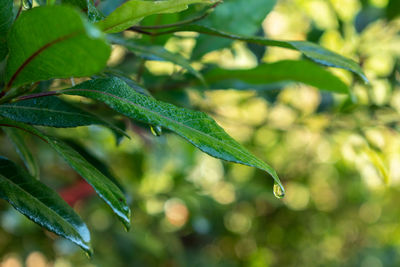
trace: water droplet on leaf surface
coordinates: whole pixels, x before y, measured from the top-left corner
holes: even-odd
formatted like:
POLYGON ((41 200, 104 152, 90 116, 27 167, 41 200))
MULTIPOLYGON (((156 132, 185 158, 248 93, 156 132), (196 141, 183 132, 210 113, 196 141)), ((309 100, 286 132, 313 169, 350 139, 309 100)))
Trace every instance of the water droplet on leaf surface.
POLYGON ((151 125, 150 127, 151 131, 154 136, 161 136, 162 134, 162 127, 160 126, 153 126, 151 125))
POLYGON ((283 187, 277 183, 275 181, 273 188, 273 192, 276 198, 277 197, 279 199, 283 198, 285 195, 285 191, 283 187))

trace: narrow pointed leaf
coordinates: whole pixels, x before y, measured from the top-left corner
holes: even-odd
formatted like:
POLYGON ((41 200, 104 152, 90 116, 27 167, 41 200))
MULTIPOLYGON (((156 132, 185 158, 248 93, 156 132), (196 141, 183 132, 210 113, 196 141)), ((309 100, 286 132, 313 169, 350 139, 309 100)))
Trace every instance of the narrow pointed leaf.
POLYGON ((34 177, 38 178, 39 176, 40 171, 38 163, 35 157, 33 156, 24 140, 24 134, 20 131, 11 128, 3 127, 3 130, 12 142, 16 150, 20 157, 23 161, 30 174, 34 177))
POLYGON ((44 134, 37 129, 29 125, 0 117, 0 126, 18 128, 36 136, 46 142, 62 156, 66 162, 90 184, 101 198, 108 204, 123 223, 127 229, 130 227, 130 210, 128 206, 124 195, 119 188, 77 152, 62 141, 50 136, 44 134))
POLYGON ((240 40, 249 43, 268 46, 273 46, 297 50, 313 61, 325 66, 346 69, 356 74, 366 82, 368 82, 368 80, 361 68, 356 62, 348 58, 342 56, 313 43, 306 41, 285 41, 275 40, 257 37, 248 37, 221 31, 208 27, 193 24, 191 25, 186 25, 174 28, 165 33, 171 33, 183 31, 191 31, 211 35, 222 37, 235 40, 240 40))
POLYGON ((259 168, 269 173, 282 188, 281 183, 275 171, 267 164, 250 153, 232 138, 210 117, 204 113, 177 107, 171 104, 162 102, 138 93, 133 90, 123 81, 116 78, 110 78, 87 81, 72 88, 59 91, 61 93, 71 95, 78 95, 94 99, 105 103, 117 111, 133 119, 152 125, 158 125, 168 129, 180 135, 204 152, 214 157, 259 168))
POLYGON ((33 82, 55 78, 83 77, 94 74, 102 70, 105 66, 111 50, 109 45, 105 41, 103 34, 95 27, 86 21, 76 10, 71 7, 65 6, 44 6, 31 9, 22 13, 10 30, 8 43, 9 45, 9 56, 6 68, 6 79, 7 87, 18 86, 33 82))
POLYGON ((12 24, 14 18, 13 9, 13 0, 0 0, 0 61, 2 61, 5 57, 8 51, 7 46, 7 34, 12 24))
POLYGON ((303 60, 296 61, 292 60, 286 60, 268 64, 262 64, 252 69, 230 70, 218 68, 212 70, 204 74, 204 76, 207 82, 212 88, 221 89, 235 88, 234 86, 238 83, 252 85, 259 85, 284 82, 299 82, 313 86, 322 90, 338 93, 349 94, 349 89, 347 85, 337 77, 327 70, 309 61, 303 60))
POLYGON ((64 139, 63 141, 80 154, 92 165, 96 168, 108 178, 117 186, 123 191, 124 189, 123 187, 117 179, 112 173, 112 172, 106 163, 105 163, 85 148, 85 147, 71 139, 64 139))
POLYGON ((93 125, 93 124, 102 125, 111 129, 119 136, 128 136, 123 130, 109 123, 98 117, 72 105, 54 96, 49 96, 51 97, 28 99, 12 103, 8 103, 0 105, 0 115, 11 119, 17 121, 35 125, 63 128, 93 125))
POLYGON ((79 246, 88 253, 92 253, 90 242, 90 233, 86 225, 74 211, 57 193, 22 170, 12 162, 3 157, 0 157, 0 198, 4 199, 10 203, 14 208, 26 216, 31 220, 50 231, 70 240, 79 246))
POLYGON ((185 58, 179 54, 175 54, 167 50, 161 46, 156 46, 142 45, 138 43, 133 40, 128 40, 111 35, 107 37, 112 43, 122 45, 126 48, 134 53, 144 56, 150 60, 159 60, 171 62, 185 69, 199 79, 204 84, 204 79, 201 74, 201 73, 196 70, 191 66, 189 61, 185 58))
POLYGON ((198 3, 203 3, 208 4, 213 2, 210 0, 174 0, 154 1, 150 1, 132 0, 123 4, 115 10, 107 17, 103 20, 99 21, 96 25, 102 30, 107 33, 114 33, 123 31, 136 24, 141 21, 144 17, 152 15, 157 14, 173 13, 182 11, 188 8, 188 5, 198 3))

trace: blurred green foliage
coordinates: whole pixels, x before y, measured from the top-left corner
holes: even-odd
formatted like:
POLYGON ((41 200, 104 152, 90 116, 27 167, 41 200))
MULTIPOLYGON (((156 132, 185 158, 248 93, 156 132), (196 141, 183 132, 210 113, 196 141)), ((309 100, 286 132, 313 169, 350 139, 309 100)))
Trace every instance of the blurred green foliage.
MULTIPOLYGON (((132 140, 125 140, 117 147, 112 133, 98 126, 83 127, 72 130, 54 130, 59 135, 91 148, 86 152, 99 158, 98 166, 105 164, 127 192, 133 212, 131 232, 124 232, 106 205, 88 191, 69 200, 92 230, 95 255, 89 260, 71 243, 46 232, 0 201, 0 244, 1 266, 115 266, 400 266, 400 233, 398 204, 400 200, 400 91, 399 86, 400 22, 397 18, 398 0, 280 0, 263 23, 262 33, 271 38, 310 40, 359 61, 371 82, 369 86, 355 79, 347 71, 331 70, 350 85, 357 101, 353 102, 345 97, 321 92, 314 88, 302 85, 276 85, 256 91, 215 90, 204 92, 189 88, 182 90, 152 90, 156 98, 169 100, 182 106, 188 103, 211 114, 228 133, 274 167, 280 175, 287 191, 285 199, 277 200, 271 193, 273 183, 264 173, 253 168, 223 162, 205 155, 178 137, 167 133, 155 138, 146 127, 127 121, 132 140), (44 235, 51 236, 55 240, 51 243, 44 235)), ((276 48, 267 48, 265 53, 234 41, 231 48, 211 52, 203 56, 203 60, 227 68, 255 67, 256 63, 299 58, 299 53, 276 48)), ((45 145, 32 143, 34 151, 45 164, 41 166, 42 179, 62 193, 69 188, 79 188, 78 177, 45 145)), ((144 68, 142 80, 149 83, 151 73, 173 76, 181 70, 170 63, 151 61, 138 63, 136 58, 116 46, 110 64, 126 71, 137 63, 144 68)), ((195 41, 193 35, 180 35, 162 39, 167 49, 189 57, 195 41)), ((19 159, 4 136, 0 136, 0 151, 19 159)), ((100 6, 106 14, 114 1, 104 1, 100 6)))

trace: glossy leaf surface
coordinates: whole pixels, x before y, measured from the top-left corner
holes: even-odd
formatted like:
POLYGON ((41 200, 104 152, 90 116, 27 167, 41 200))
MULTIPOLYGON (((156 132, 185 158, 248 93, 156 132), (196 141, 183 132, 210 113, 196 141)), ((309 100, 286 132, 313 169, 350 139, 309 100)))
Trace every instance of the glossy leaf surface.
POLYGON ((124 195, 119 188, 77 152, 65 143, 53 137, 45 135, 37 129, 29 125, 4 118, 0 118, 0 126, 17 128, 25 131, 38 137, 49 144, 52 148, 56 150, 61 157, 78 173, 92 186, 100 197, 111 207, 114 212, 124 224, 126 228, 130 228, 130 210, 128 206, 124 195))
POLYGON ((267 164, 249 152, 232 138, 210 117, 204 113, 177 107, 171 104, 162 102, 138 93, 131 89, 126 83, 119 79, 114 78, 87 81, 72 88, 59 91, 61 93, 71 95, 77 95, 90 98, 105 103, 117 111, 133 119, 152 125, 158 125, 168 129, 180 135, 204 152, 214 157, 229 161, 259 168, 269 173, 282 188, 280 180, 275 171, 267 164))
POLYGON ((123 31, 136 24, 146 17, 151 15, 158 14, 173 13, 182 11, 188 8, 188 5, 198 3, 212 3, 212 1, 206 0, 175 0, 153 1, 148 1, 132 0, 123 4, 115 10, 107 17, 105 19, 98 22, 97 25, 100 29, 107 33, 114 33, 123 31))
POLYGON ((102 125, 111 129, 117 134, 127 136, 127 135, 124 131, 109 123, 108 123, 92 114, 70 104, 54 96, 53 96, 39 98, 22 100, 14 103, 8 103, 0 105, 0 115, 16 121, 22 122, 34 125, 46 126, 62 128, 74 127, 91 125, 95 124, 102 125))
POLYGON ((23 161, 30 174, 38 179, 40 171, 38 163, 36 159, 32 154, 27 145, 24 139, 24 133, 15 129, 6 127, 3 127, 2 131, 3 130, 12 142, 16 150, 20 157, 23 161))
POLYGON ((24 171, 12 162, 4 157, 0 157, 0 198, 7 200, 14 208, 26 216, 31 220, 50 231, 68 239, 78 245, 88 253, 91 254, 92 251, 90 243, 90 233, 86 225, 67 203, 54 191, 46 186, 24 171))
POLYGON ((110 47, 105 41, 102 33, 95 27, 87 22, 76 10, 71 7, 65 6, 45 6, 32 9, 22 13, 11 29, 9 35, 9 56, 6 68, 6 82, 8 88, 22 85, 33 82, 55 78, 63 78, 88 76, 96 73, 103 69, 106 65, 107 60, 110 54, 110 47))

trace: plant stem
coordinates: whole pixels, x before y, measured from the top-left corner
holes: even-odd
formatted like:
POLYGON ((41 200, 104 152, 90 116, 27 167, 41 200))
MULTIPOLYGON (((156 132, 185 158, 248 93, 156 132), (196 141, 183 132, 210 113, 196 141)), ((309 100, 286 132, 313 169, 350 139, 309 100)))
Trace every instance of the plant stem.
POLYGON ((60 95, 61 94, 57 91, 49 91, 47 92, 43 92, 35 94, 28 95, 22 96, 16 99, 15 98, 15 102, 24 100, 37 98, 42 97, 58 95, 60 95))
POLYGON ((23 1, 22 3, 23 0, 21 0, 21 2, 17 13, 14 21, 17 20, 22 10, 23 5, 23 1))

